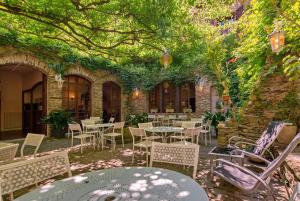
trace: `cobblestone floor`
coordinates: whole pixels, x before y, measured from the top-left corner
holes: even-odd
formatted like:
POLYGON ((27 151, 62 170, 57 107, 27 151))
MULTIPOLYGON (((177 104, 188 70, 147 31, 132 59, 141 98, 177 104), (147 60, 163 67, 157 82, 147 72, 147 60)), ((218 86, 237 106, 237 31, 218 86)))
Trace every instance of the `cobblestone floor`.
MULTIPOLYGON (((73 175, 84 172, 107 168, 121 167, 126 166, 145 166, 145 156, 141 152, 136 154, 136 160, 134 164, 131 163, 132 152, 130 143, 125 144, 125 148, 118 146, 116 151, 112 151, 108 148, 101 150, 93 150, 92 148, 86 147, 81 155, 78 145, 70 149, 70 139, 63 139, 45 138, 40 148, 39 152, 43 154, 47 153, 66 149, 70 150, 69 155, 73 175)), ((262 189, 257 193, 248 194, 243 192, 219 178, 215 177, 213 182, 209 176, 209 159, 207 155, 208 151, 217 143, 213 139, 213 143, 207 147, 203 145, 200 146, 200 158, 198 168, 197 178, 196 180, 206 191, 212 201, 238 201, 243 200, 247 201, 272 200, 270 196, 265 196, 266 192, 262 189)), ((273 180, 272 185, 276 194, 276 200, 281 201, 288 200, 287 194, 283 185, 273 180)), ((300 148, 296 152, 290 155, 288 161, 296 170, 300 170, 300 148)), ((190 176, 193 172, 189 169, 184 169, 180 166, 160 164, 155 165, 155 166, 169 169, 177 171, 190 176)), ((28 191, 21 191, 16 193, 16 197, 27 192, 28 191)), ((24 152, 29 154, 32 150, 28 149, 24 152)), ((16 141, 14 142, 22 143, 22 141, 16 141)))

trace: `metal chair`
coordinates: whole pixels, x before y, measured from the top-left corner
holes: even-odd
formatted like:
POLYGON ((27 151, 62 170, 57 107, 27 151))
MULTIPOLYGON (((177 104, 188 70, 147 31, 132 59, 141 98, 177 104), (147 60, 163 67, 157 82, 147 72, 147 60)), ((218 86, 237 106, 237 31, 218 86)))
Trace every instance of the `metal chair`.
POLYGON ((104 138, 105 139, 111 141, 113 146, 113 150, 115 150, 116 144, 115 138, 119 136, 121 136, 122 140, 122 145, 124 148, 124 141, 123 130, 125 123, 126 122, 116 122, 118 123, 114 123, 113 129, 112 133, 107 133, 103 134, 104 138))
POLYGON ((204 135, 205 145, 206 147, 207 145, 207 136, 209 139, 210 145, 211 143, 211 125, 212 121, 211 120, 207 120, 207 121, 202 127, 201 132, 200 130, 200 135, 204 135))
POLYGON ((147 150, 151 147, 152 141, 146 139, 146 136, 144 130, 140 128, 137 128, 129 127, 129 130, 131 134, 132 138, 132 143, 133 141, 132 148, 133 151, 132 156, 132 164, 134 161, 134 153, 135 147, 142 148, 144 148, 146 151, 146 164, 148 167, 148 162, 149 150, 147 150), (136 138, 139 138, 137 141, 136 138))
POLYGON ((163 137, 158 135, 154 133, 150 133, 152 134, 149 136, 147 134, 145 130, 145 129, 149 128, 153 128, 153 124, 152 122, 148 122, 146 123, 138 123, 138 127, 141 128, 145 135, 145 139, 152 141, 157 140, 162 140, 163 138, 163 137))

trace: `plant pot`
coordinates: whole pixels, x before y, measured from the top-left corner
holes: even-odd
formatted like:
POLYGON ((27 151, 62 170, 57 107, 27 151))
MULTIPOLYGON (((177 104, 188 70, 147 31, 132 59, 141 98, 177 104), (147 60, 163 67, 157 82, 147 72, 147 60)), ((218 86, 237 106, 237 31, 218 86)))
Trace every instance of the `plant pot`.
POLYGON ((279 143, 288 145, 293 139, 296 136, 297 132, 297 126, 291 125, 285 125, 279 135, 278 134, 277 140, 279 143))
POLYGON ((230 98, 230 96, 228 95, 223 95, 223 97, 222 97, 224 102, 228 102, 230 98))

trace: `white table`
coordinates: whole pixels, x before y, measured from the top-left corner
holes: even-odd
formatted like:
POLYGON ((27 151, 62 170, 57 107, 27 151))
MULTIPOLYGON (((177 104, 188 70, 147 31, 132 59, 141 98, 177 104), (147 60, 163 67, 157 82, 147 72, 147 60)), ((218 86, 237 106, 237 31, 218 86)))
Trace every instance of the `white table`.
POLYGON ((166 142, 166 138, 168 134, 173 133, 179 133, 183 131, 184 129, 180 127, 175 127, 161 126, 157 126, 159 127, 146 128, 145 131, 154 133, 159 134, 161 134, 163 138, 163 141, 166 142))
POLYGON ((156 168, 133 167, 131 168, 120 168, 101 170, 82 174, 46 185, 35 190, 16 199, 16 201, 108 201, 106 200, 115 201, 156 201, 160 200, 177 201, 207 201, 209 200, 206 193, 202 187, 192 179, 180 173, 168 170, 156 168))
POLYGON ((87 129, 98 130, 99 132, 99 136, 97 137, 98 141, 97 139, 98 143, 97 141, 97 147, 99 147, 99 144, 102 143, 102 150, 103 148, 103 136, 102 136, 106 129, 113 127, 115 125, 112 123, 105 123, 101 124, 87 125, 86 126, 87 129))

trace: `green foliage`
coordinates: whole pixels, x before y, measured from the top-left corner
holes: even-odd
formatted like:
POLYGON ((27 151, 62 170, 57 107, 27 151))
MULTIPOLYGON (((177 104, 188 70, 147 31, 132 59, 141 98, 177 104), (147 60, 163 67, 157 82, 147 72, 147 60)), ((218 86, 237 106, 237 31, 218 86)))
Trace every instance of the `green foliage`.
POLYGON ((219 122, 224 121, 225 121, 225 117, 222 113, 218 112, 214 114, 210 112, 206 111, 204 115, 205 117, 204 119, 205 121, 210 120, 212 121, 211 126, 212 126, 216 128, 219 123, 219 122))
POLYGON ((52 135, 56 137, 64 137, 64 134, 68 125, 72 120, 71 118, 71 114, 69 112, 62 110, 57 110, 50 113, 42 119, 43 122, 50 125, 52 129, 52 135))
POLYGON ((283 121, 295 123, 297 126, 297 123, 299 119, 299 111, 300 110, 296 109, 300 107, 300 102, 298 94, 296 90, 291 90, 278 104, 278 110, 275 115, 276 118, 283 121))
POLYGON ((146 113, 139 113, 132 115, 128 115, 126 118, 126 124, 130 125, 131 126, 137 126, 139 122, 140 123, 143 123, 148 122, 148 114, 146 113))

